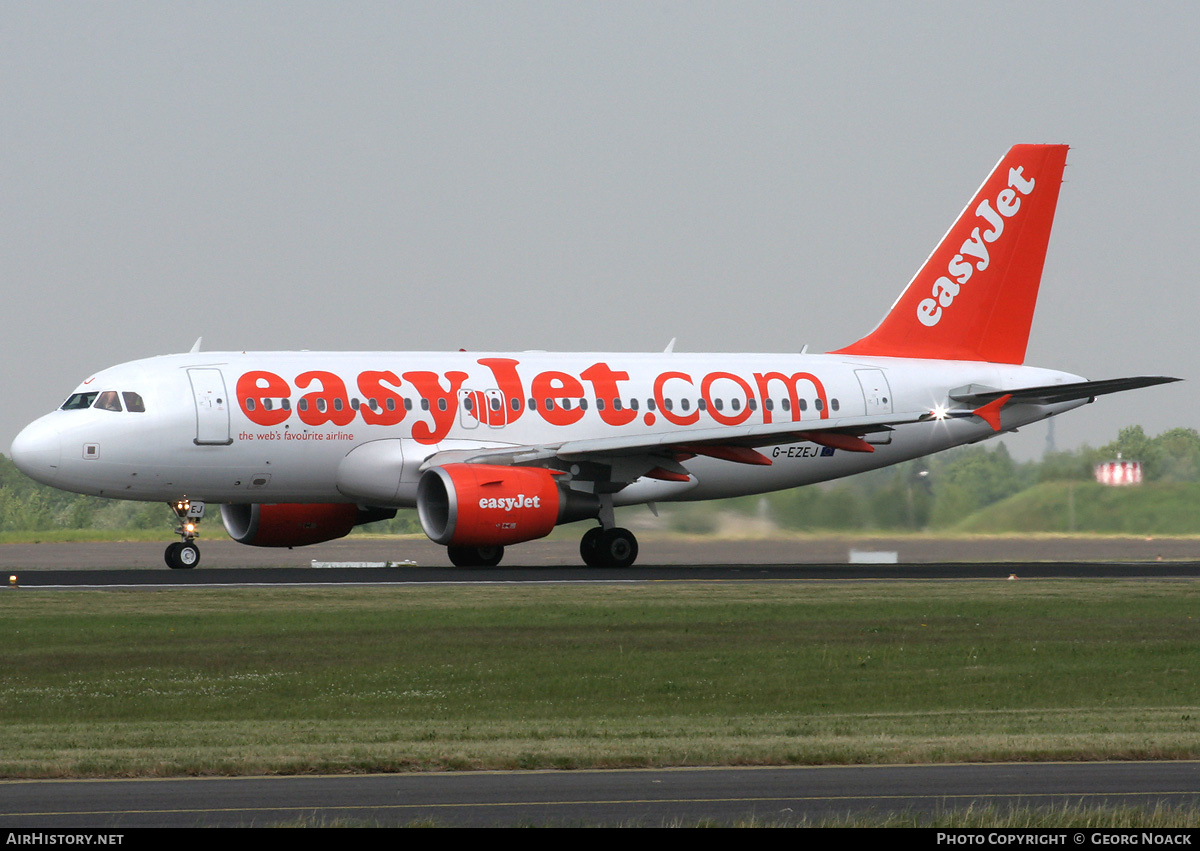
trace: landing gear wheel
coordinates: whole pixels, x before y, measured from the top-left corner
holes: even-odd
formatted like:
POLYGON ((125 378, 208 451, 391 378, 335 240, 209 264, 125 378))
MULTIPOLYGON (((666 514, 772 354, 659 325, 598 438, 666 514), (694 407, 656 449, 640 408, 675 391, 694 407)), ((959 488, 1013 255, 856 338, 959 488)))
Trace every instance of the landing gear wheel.
POLYGON ((504 546, 485 546, 476 548, 476 552, 479 566, 486 567, 494 567, 498 565, 502 559, 504 554, 504 546))
POLYGON ((192 569, 200 563, 200 552, 193 540, 198 536, 197 525, 205 514, 205 503, 201 501, 191 501, 186 496, 168 504, 175 515, 178 522, 175 532, 182 540, 171 544, 165 549, 164 560, 170 569, 192 569))
POLYGON ((626 529, 618 527, 603 532, 599 540, 599 550, 607 566, 621 568, 632 566, 638 556, 638 545, 634 534, 626 529))
POLYGON ((635 536, 629 530, 619 527, 607 530, 597 527, 589 530, 582 538, 580 544, 580 552, 585 564, 591 567, 612 567, 623 568, 631 566, 636 560, 638 553, 638 546, 635 536))
POLYGON ((580 542, 580 554, 585 564, 590 567, 602 567, 606 565, 600 550, 600 540, 605 530, 598 526, 589 529, 583 536, 580 542))
POLYGON ((462 567, 493 567, 498 565, 503 558, 504 546, 484 546, 480 547, 462 546, 448 546, 447 551, 448 557, 455 566, 462 567))
POLYGON ((178 559, 183 569, 190 569, 196 567, 200 561, 200 552, 197 546, 190 541, 182 544, 178 552, 178 559))
POLYGON ((172 569, 191 569, 200 563, 200 553, 198 548, 194 543, 190 542, 176 542, 169 545, 165 551, 164 558, 168 567, 172 569))

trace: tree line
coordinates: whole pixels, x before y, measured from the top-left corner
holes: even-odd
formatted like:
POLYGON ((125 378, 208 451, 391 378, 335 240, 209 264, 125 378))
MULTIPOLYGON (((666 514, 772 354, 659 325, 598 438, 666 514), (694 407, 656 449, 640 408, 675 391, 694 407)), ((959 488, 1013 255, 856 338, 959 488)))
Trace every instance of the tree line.
POLYGON ((1042 484, 1057 482, 1095 483, 1095 465, 1119 459, 1142 462, 1144 484, 1200 483, 1200 433, 1191 428, 1175 428, 1151 438, 1137 425, 1121 429, 1116 440, 1097 448, 1085 446, 1075 450, 1049 453, 1039 460, 1020 463, 1012 458, 1003 443, 962 447, 834 482, 710 504, 673 507, 672 524, 679 531, 704 532, 715 529, 719 510, 730 510, 746 515, 767 516, 779 527, 800 530, 863 531, 919 531, 951 528, 974 513, 1042 484))
MULTIPOLYGON (((1016 462, 1003 444, 963 447, 824 485, 717 502, 663 507, 675 529, 702 532, 715 528, 715 517, 723 510, 759 516, 765 513, 782 528, 844 531, 863 530, 926 530, 952 527, 968 515, 1046 482, 1093 482, 1095 464, 1119 458, 1141 461, 1145 483, 1200 483, 1200 435, 1195 428, 1174 428, 1150 438, 1139 425, 1122 429, 1115 440, 1101 447, 1049 453, 1038 461, 1016 462)), ((0 455, 0 533, 23 533, 56 530, 170 529, 173 516, 165 504, 111 500, 67 493, 37 483, 24 476, 6 456, 0 455)), ((404 533, 420 531, 414 512, 400 512, 395 520, 371 525, 370 531, 404 533)))

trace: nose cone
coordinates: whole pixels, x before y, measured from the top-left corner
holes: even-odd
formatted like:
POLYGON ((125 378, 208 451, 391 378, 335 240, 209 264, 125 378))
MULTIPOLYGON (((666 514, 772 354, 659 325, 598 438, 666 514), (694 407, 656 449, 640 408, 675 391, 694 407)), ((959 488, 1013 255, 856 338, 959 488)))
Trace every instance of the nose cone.
POLYGON ((14 440, 10 450, 10 456, 17 468, 34 480, 47 484, 53 484, 60 471, 61 461, 61 438, 57 428, 44 417, 24 428, 14 440))

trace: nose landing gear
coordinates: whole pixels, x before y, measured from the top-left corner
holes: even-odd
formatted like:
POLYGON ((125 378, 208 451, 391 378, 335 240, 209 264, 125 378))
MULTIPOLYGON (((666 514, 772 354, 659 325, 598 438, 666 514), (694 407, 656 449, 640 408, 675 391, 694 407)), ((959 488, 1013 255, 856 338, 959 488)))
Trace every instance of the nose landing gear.
POLYGON ((185 498, 170 504, 180 524, 174 532, 181 536, 181 541, 170 544, 164 554, 164 560, 170 569, 192 569, 200 563, 200 552, 194 540, 198 535, 197 527, 205 512, 205 502, 193 502, 185 498))

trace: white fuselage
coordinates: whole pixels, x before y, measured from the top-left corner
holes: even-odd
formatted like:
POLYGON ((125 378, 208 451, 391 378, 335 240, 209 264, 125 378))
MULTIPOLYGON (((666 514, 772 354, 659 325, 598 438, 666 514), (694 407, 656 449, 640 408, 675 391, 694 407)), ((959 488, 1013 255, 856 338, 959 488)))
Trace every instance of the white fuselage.
MULTIPOLYGON (((1082 380, 1068 373, 1015 365, 836 355, 701 354, 254 352, 180 354, 131 362, 97 373, 75 393, 137 394, 144 411, 80 406, 47 414, 24 429, 13 444, 13 458, 25 473, 56 488, 113 498, 167 502, 184 497, 215 503, 356 503, 393 507, 413 507, 420 465, 433 454, 500 446, 529 447, 626 436, 677 444, 691 432, 769 423, 822 423, 877 414, 927 412, 951 406, 950 392, 971 385, 997 388, 1052 385, 1082 380), (359 463, 345 463, 353 451, 387 440, 356 457, 359 463)), ((896 425, 895 429, 865 436, 875 452, 849 452, 802 440, 757 447, 771 465, 751 465, 708 457, 687 459, 688 482, 639 478, 615 495, 615 504, 728 497, 789 488, 878 468, 992 436, 998 432, 976 416, 896 425)), ((1003 408, 1003 432, 1085 404, 1074 401, 1052 405, 1013 404, 1003 408)))

